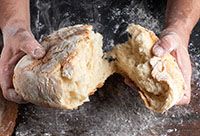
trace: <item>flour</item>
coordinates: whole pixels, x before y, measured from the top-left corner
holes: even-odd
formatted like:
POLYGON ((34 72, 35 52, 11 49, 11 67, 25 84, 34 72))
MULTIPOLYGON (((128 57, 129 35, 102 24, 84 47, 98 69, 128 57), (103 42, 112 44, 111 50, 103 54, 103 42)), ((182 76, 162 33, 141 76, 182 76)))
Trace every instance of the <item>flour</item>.
MULTIPOLYGON (((181 126, 185 123, 192 121, 192 117, 199 118, 199 112, 195 111, 191 105, 187 106, 175 106, 167 112, 163 114, 157 114, 146 109, 136 90, 130 88, 123 83, 123 79, 119 75, 115 75, 109 78, 103 88, 99 89, 94 95, 90 97, 91 101, 85 104, 76 110, 70 111, 59 110, 43 108, 32 105, 28 105, 22 106, 20 110, 19 123, 16 128, 15 136, 22 136, 48 135, 56 136, 108 136, 167 136, 172 134, 176 135, 181 131, 177 126, 181 126)), ((145 0, 134 2, 129 0, 123 1, 117 0, 113 2, 106 0, 74 0, 57 1, 55 0, 49 1, 37 0, 37 3, 34 14, 32 14, 33 19, 33 31, 37 39, 42 39, 43 36, 48 34, 53 31, 65 26, 83 23, 88 23, 93 25, 95 30, 104 35, 104 50, 110 50, 114 45, 116 32, 121 27, 123 23, 134 23, 139 24, 159 34, 162 28, 163 18, 163 12, 156 13, 149 10, 151 8, 156 8, 149 5, 145 5, 145 0)), ((199 100, 200 76, 200 51, 198 43, 190 42, 190 51, 193 69, 192 84, 192 100, 199 100)), ((192 37, 200 38, 198 33, 192 37)))

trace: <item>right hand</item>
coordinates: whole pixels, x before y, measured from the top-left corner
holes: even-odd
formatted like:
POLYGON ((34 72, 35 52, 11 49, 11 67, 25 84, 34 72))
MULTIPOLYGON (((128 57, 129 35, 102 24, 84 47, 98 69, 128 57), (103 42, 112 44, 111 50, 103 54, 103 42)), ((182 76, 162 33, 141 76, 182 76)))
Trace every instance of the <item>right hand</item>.
POLYGON ((167 28, 162 32, 160 39, 154 46, 152 52, 153 50, 154 55, 161 57, 165 54, 168 53, 170 53, 175 59, 182 73, 183 77, 185 81, 185 86, 184 95, 180 101, 175 104, 178 105, 182 105, 189 104, 189 103, 191 99, 191 80, 192 70, 190 58, 188 51, 188 45, 190 33, 188 32, 183 33, 185 32, 178 31, 178 28, 182 27, 180 25, 179 27, 175 27, 167 28))
MULTIPOLYGON (((176 105, 180 105, 189 104, 189 103, 191 99, 191 77, 192 71, 190 59, 189 54, 187 48, 189 40, 190 33, 188 32, 189 33, 178 32, 178 28, 174 28, 172 27, 164 30, 161 35, 160 40, 154 45, 152 50, 154 55, 160 57, 161 57, 167 53, 171 53, 171 55, 175 58, 182 73, 183 77, 185 81, 185 86, 184 95, 180 101, 176 103, 176 105)), ((133 88, 134 88, 134 84, 130 79, 126 78, 125 81, 126 84, 133 88)))
POLYGON ((44 49, 35 39, 33 35, 30 30, 25 29, 27 28, 19 27, 23 25, 15 25, 7 27, 6 29, 2 29, 4 44, 0 59, 0 85, 2 89, 3 95, 7 100, 13 101, 19 103, 23 103, 24 101, 21 96, 16 93, 12 82, 14 71, 15 66, 22 57, 26 54, 30 55, 31 56, 36 59, 42 58, 45 54, 45 50, 44 49))

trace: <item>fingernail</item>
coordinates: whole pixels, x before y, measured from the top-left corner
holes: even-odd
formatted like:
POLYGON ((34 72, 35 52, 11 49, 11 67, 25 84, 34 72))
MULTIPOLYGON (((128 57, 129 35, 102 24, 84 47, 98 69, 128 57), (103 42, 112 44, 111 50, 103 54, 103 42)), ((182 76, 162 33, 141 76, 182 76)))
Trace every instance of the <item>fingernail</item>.
POLYGON ((163 56, 164 54, 164 50, 159 44, 155 44, 157 45, 154 45, 154 50, 153 48, 154 55, 158 56, 159 57, 163 56))
POLYGON ((43 50, 44 49, 38 48, 34 50, 34 55, 36 58, 40 58, 44 56, 45 55, 45 51, 43 50))

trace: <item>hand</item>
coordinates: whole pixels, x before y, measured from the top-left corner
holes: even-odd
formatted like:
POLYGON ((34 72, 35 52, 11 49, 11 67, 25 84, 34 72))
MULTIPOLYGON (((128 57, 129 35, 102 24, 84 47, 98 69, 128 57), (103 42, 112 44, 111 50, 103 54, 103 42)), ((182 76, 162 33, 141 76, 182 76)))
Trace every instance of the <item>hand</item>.
MULTIPOLYGON (((187 49, 189 38, 189 34, 177 32, 177 30, 175 29, 171 29, 171 28, 169 29, 165 29, 162 33, 159 41, 154 45, 153 50, 154 55, 158 56, 159 57, 163 56, 167 52, 174 56, 177 62, 185 80, 186 89, 184 91, 184 95, 182 99, 176 104, 178 105, 189 104, 191 97, 191 76, 192 72, 190 59, 189 54, 187 49)), ((134 84, 130 79, 126 78, 125 81, 126 84, 133 88, 135 88, 134 84)))
POLYGON ((2 29, 4 43, 4 47, 0 58, 0 84, 3 92, 3 96, 8 100, 20 103, 24 102, 21 96, 16 93, 12 82, 14 71, 15 66, 22 57, 26 54, 28 54, 34 58, 38 59, 44 56, 45 55, 45 51, 41 45, 37 42, 31 32, 25 28, 25 29, 22 27, 18 27, 21 25, 15 25, 2 29))
POLYGON ((183 75, 185 81, 185 85, 186 87, 184 91, 184 95, 182 99, 176 105, 189 104, 191 97, 191 77, 192 71, 190 59, 189 54, 187 49, 189 38, 189 32, 188 34, 183 32, 178 31, 178 29, 174 28, 167 28, 169 29, 165 29, 162 33, 159 41, 154 45, 153 50, 154 55, 161 57, 162 56, 166 53, 170 53, 174 56, 183 75))

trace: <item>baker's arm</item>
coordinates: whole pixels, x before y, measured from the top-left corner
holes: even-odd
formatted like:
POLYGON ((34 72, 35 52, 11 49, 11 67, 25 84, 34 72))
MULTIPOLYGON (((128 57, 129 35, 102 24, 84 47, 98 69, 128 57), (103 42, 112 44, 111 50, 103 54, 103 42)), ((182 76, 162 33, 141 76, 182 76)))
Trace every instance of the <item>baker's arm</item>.
POLYGON ((198 0, 168 0, 167 5, 166 13, 165 28, 176 28, 177 33, 181 33, 179 32, 190 34, 192 30, 198 21, 200 17, 200 1, 198 0))
POLYGON ((187 104, 190 102, 191 94, 191 76, 192 72, 190 59, 187 47, 192 30, 198 21, 200 16, 200 1, 198 0, 168 0, 167 5, 165 21, 165 27, 161 34, 160 39, 154 46, 153 51, 153 53, 157 56, 163 56, 166 52, 170 53, 175 57, 178 64, 183 74, 186 83, 185 94, 178 104, 187 104))
POLYGON ((17 102, 21 102, 22 100, 20 96, 15 92, 12 81, 13 76, 14 68, 18 61, 26 54, 28 54, 35 58, 40 58, 44 56, 45 52, 41 45, 36 41, 30 29, 30 21, 29 4, 29 0, 0 0, 0 29, 2 30, 3 36, 4 45, 0 59, 0 83, 3 93, 4 97, 9 100, 17 102))
POLYGON ((10 26, 12 26, 14 24, 18 24, 18 26, 22 27, 22 28, 30 30, 30 23, 29 6, 29 0, 22 0, 18 1, 14 0, 0 0, 1 4, 0 5, 0 27, 2 31, 10 26))

